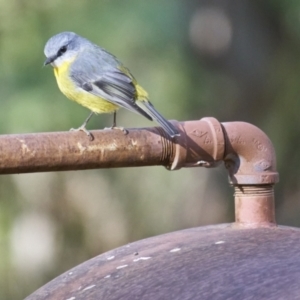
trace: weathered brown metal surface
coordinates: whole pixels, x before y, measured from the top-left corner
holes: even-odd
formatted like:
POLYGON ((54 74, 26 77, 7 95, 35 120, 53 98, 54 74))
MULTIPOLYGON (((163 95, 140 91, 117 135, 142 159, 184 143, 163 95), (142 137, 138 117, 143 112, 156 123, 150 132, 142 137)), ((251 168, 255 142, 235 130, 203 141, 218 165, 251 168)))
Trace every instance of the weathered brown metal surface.
POLYGON ((181 122, 182 123, 177 123, 182 133, 175 145, 175 156, 169 169, 173 170, 185 167, 217 167, 222 161, 224 156, 225 144, 224 137, 221 125, 215 118, 208 117, 200 120, 181 122))
POLYGON ((172 121, 182 132, 180 137, 170 140, 161 128, 156 127, 141 129, 129 129, 126 135, 121 130, 107 130, 91 131, 94 137, 93 142, 82 132, 66 132, 12 135, 0 135, 0 174, 52 171, 74 170, 98 168, 107 168, 128 167, 162 165, 172 170, 182 167, 199 166, 214 166, 222 160, 224 149, 223 135, 221 125, 214 118, 206 118, 198 121, 189 121, 181 123, 172 121))
POLYGON ((83 132, 66 132, 12 135, 0 135, 0 174, 50 171, 77 170, 83 169, 162 165, 171 170, 178 169, 182 167, 215 167, 225 160, 232 184, 273 184, 278 181, 275 153, 272 144, 266 135, 256 127, 250 124, 241 122, 219 123, 215 118, 204 118, 196 121, 172 122, 181 130, 181 136, 171 140, 166 136, 161 128, 157 127, 128 130, 127 136, 121 130, 111 130, 91 131, 95 139, 91 142, 83 132))
POLYGON ((276 170, 276 157, 274 148, 270 140, 265 133, 255 126, 251 124, 243 122, 229 122, 227 123, 222 123, 224 130, 225 144, 226 146, 224 159, 226 168, 228 169, 231 183, 234 184, 253 185, 262 184, 262 185, 278 183, 278 174, 276 170))
POLYGON ((216 226, 195 228, 163 235, 136 242, 108 252, 94 258, 66 272, 44 286, 25 299, 28 300, 55 300, 59 299, 70 300, 115 300, 124 299, 163 300, 167 299, 180 300, 192 300, 199 299, 208 300, 241 299, 245 300, 260 299, 276 300, 281 299, 299 299, 300 291, 300 230, 284 227, 248 229, 237 229, 228 224, 216 226))
POLYGON ((248 185, 250 186, 237 185, 235 188, 235 221, 237 226, 244 227, 250 227, 254 228, 259 227, 271 227, 276 225, 275 217, 274 196, 274 190, 273 185, 248 185))
POLYGON ((0 174, 22 173, 33 172, 53 171, 74 170, 100 168, 113 168, 131 166, 168 165, 173 156, 171 142, 162 136, 154 129, 134 130, 129 130, 129 134, 125 135, 121 130, 113 130, 91 131, 95 138, 91 142, 84 132, 66 132, 46 133, 15 135, 0 135, 0 174))

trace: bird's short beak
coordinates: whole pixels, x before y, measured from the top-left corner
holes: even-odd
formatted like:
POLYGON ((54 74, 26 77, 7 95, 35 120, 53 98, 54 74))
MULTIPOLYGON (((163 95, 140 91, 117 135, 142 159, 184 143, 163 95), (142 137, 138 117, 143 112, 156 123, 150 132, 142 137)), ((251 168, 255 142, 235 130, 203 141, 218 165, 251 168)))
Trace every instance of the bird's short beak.
POLYGON ((45 66, 53 62, 57 57, 56 56, 53 56, 49 57, 45 60, 44 65, 45 66))

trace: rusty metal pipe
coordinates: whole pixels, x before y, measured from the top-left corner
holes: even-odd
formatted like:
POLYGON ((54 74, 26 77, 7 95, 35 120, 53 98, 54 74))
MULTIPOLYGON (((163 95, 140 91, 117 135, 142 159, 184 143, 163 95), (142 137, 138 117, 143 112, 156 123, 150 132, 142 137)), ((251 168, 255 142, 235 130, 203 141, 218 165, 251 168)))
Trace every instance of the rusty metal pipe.
POLYGON ((265 133, 255 126, 251 124, 243 122, 230 122, 228 123, 222 123, 226 147, 225 148, 224 158, 225 166, 229 173, 230 179, 230 183, 234 185, 241 184, 249 185, 251 184, 258 185, 275 184, 278 180, 278 174, 276 170, 276 157, 274 148, 270 140, 265 133))
POLYGON ((234 226, 241 227, 249 228, 264 227, 271 227, 276 225, 275 217, 274 196, 274 185, 235 185, 235 222, 234 226))
POLYGON ((214 167, 225 161, 225 165, 229 172, 231 184, 274 184, 278 179, 276 168, 275 152, 269 139, 261 130, 250 124, 241 122, 219 123, 215 118, 204 118, 200 120, 181 122, 172 121, 174 125, 181 131, 181 136, 173 140, 169 139, 161 128, 157 127, 138 129, 129 129, 127 135, 117 130, 107 130, 91 131, 95 138, 92 142, 81 132, 64 132, 31 134, 5 135, 0 135, 0 174, 5 174, 50 171, 75 170, 83 169, 162 165, 171 170, 179 169, 183 167, 195 167, 199 166, 214 167))
POLYGON ((264 132, 251 124, 242 122, 232 122, 228 123, 222 123, 226 147, 225 148, 224 158, 225 166, 229 173, 229 181, 235 188, 235 226, 248 228, 263 227, 273 227, 276 223, 275 219, 274 198, 274 184, 279 181, 278 174, 276 170, 276 159, 274 147, 269 139, 264 132))
POLYGON ((271 226, 275 224, 273 186, 278 180, 278 174, 276 170, 276 161, 274 148, 268 137, 259 128, 247 123, 241 122, 219 123, 215 118, 204 118, 200 120, 181 122, 173 121, 174 125, 180 130, 181 136, 173 140, 169 139, 161 128, 157 127, 138 129, 129 129, 127 135, 117 130, 111 130, 91 131, 95 138, 91 142, 83 132, 66 132, 14 135, 0 135, 0 174, 6 174, 51 171, 76 170, 99 168, 107 168, 162 165, 171 170, 179 169, 183 167, 217 167, 223 160, 229 173, 230 183, 235 186, 236 224, 247 227, 264 226, 271 226))
POLYGON ((160 127, 156 127, 141 129, 129 129, 127 135, 118 130, 107 130, 91 131, 95 139, 91 142, 83 132, 65 132, 13 135, 0 135, 0 174, 26 173, 32 172, 77 170, 99 168, 109 168, 162 165, 171 170, 193 166, 213 166, 222 160, 224 149, 223 135, 220 123, 211 117, 196 121, 189 121, 181 123, 173 121, 174 125, 178 127, 182 133, 177 139, 170 140, 160 127))
POLYGON ((0 135, 0 174, 6 174, 36 172, 55 171, 78 170, 100 168, 111 168, 137 166, 167 165, 174 155, 171 141, 160 135, 154 127, 153 129, 129 130, 129 134, 125 135, 121 130, 113 130, 91 131, 95 139, 91 142, 83 132, 63 132, 13 135, 0 135))

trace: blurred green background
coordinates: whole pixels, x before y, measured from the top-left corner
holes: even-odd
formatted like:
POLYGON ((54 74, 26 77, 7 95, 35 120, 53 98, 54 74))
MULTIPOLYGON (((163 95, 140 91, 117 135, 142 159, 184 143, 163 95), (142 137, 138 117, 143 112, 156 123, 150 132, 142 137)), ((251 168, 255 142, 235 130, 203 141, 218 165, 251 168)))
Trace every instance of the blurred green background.
MULTIPOLYGON (((281 181, 276 186, 277 221, 283 225, 300 226, 299 179, 300 175, 299 150, 300 46, 300 1, 208 0, 169 1, 163 0, 141 1, 137 0, 39 1, 0 1, 0 134, 63 131, 80 126, 88 114, 88 110, 68 100, 59 92, 51 68, 42 67, 44 59, 43 48, 48 38, 59 32, 69 30, 84 36, 113 53, 129 68, 140 83, 149 92, 152 103, 168 119, 186 120, 212 116, 223 122, 241 120, 255 124, 268 134, 275 145, 281 181)), ((140 168, 0 176, 0 299, 21 299, 62 272, 100 253, 132 241, 184 228, 233 221, 233 190, 228 185, 225 167, 210 170, 198 168, 169 172, 162 167, 140 168)), ((156 125, 139 116, 121 109, 118 115, 118 124, 128 127, 150 126, 156 125)), ((89 124, 90 129, 102 128, 111 124, 111 115, 102 115, 93 118, 89 124)))

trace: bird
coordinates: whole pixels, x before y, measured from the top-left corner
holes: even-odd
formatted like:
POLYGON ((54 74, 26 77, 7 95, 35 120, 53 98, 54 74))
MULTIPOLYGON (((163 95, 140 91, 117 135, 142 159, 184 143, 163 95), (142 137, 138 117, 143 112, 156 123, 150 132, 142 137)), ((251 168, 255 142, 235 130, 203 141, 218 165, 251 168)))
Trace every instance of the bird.
POLYGON ((44 65, 52 65, 58 86, 61 92, 68 98, 78 103, 87 108, 91 111, 88 117, 80 127, 72 130, 77 130, 84 131, 92 141, 94 136, 86 129, 87 123, 94 114, 109 113, 113 113, 113 120, 112 129, 116 128, 116 113, 119 108, 125 108, 131 111, 142 115, 150 120, 154 120, 163 128, 170 138, 180 135, 178 129, 157 111, 149 100, 148 93, 139 85, 134 77, 128 69, 113 55, 101 47, 93 43, 87 39, 73 32, 66 31, 57 34, 51 37, 45 44, 44 51, 46 58, 44 65))

